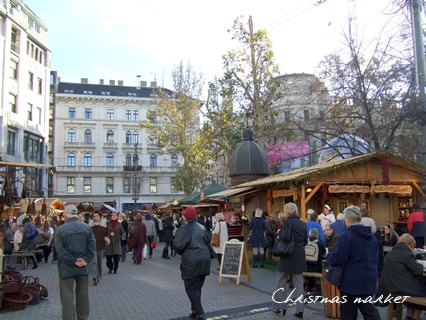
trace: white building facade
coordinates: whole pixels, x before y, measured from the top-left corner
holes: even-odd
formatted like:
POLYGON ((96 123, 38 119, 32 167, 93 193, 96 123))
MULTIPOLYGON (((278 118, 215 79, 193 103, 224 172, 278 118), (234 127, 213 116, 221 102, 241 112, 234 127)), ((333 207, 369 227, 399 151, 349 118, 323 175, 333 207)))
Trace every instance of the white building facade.
POLYGON ((124 212, 147 205, 162 203, 183 197, 183 193, 177 191, 175 179, 176 166, 181 159, 180 154, 165 154, 157 145, 155 140, 148 139, 145 129, 140 128, 140 120, 146 120, 147 110, 155 110, 156 102, 153 93, 157 83, 152 82, 150 87, 146 87, 146 82, 142 81, 140 87, 124 86, 122 81, 111 80, 107 86, 102 79, 99 84, 89 84, 87 79, 82 79, 81 83, 70 83, 60 82, 56 93, 54 158, 56 170, 54 188, 55 196, 65 201, 86 202, 96 204, 107 203, 124 212))
POLYGON ((50 66, 50 51, 47 40, 47 27, 22 1, 16 0, 0 1, 0 73, 2 78, 0 90, 1 105, 0 110, 0 159, 4 161, 25 164, 25 166, 8 166, 8 182, 12 184, 12 188, 15 194, 21 196, 23 188, 27 197, 39 197, 47 195, 47 146, 49 122, 49 88, 50 66))

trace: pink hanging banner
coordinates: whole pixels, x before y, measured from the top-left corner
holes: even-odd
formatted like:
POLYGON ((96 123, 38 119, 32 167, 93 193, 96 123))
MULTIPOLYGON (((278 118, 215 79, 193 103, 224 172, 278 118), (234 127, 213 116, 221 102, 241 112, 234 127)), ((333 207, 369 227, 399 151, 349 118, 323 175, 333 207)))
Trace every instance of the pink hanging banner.
POLYGON ((296 142, 288 142, 283 144, 269 145, 266 146, 265 152, 268 162, 269 169, 276 165, 279 159, 287 159, 308 156, 309 154, 309 145, 307 141, 298 141, 300 142, 294 141, 296 142))

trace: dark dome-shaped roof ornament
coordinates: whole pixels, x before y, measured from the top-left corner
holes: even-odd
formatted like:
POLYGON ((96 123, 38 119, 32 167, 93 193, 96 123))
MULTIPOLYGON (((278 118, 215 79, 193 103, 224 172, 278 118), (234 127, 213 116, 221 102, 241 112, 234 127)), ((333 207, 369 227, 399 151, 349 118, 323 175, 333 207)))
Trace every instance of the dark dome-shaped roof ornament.
POLYGON ((247 127, 244 131, 243 134, 243 140, 254 140, 253 135, 253 133, 250 128, 247 127))
POLYGON ((231 178, 232 185, 236 185, 242 183, 255 180, 269 175, 267 159, 265 153, 258 144, 254 141, 253 134, 250 128, 246 128, 243 133, 243 140, 235 149, 232 154, 230 164, 230 171, 229 175, 231 178))

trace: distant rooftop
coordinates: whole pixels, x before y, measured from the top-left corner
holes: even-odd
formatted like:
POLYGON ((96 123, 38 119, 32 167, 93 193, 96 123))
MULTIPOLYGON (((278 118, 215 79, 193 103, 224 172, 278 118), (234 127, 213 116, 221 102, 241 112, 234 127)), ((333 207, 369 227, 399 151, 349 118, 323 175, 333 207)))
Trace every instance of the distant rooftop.
MULTIPOLYGON (((152 98, 154 95, 154 90, 160 88, 152 85, 156 83, 151 83, 152 87, 142 86, 138 87, 132 86, 124 86, 122 81, 118 81, 118 85, 112 84, 99 84, 79 83, 61 82, 58 84, 58 88, 57 93, 62 94, 86 95, 99 96, 131 97, 148 98, 152 98)), ((171 99, 173 91, 167 89, 162 89, 169 93, 168 94, 171 99)))

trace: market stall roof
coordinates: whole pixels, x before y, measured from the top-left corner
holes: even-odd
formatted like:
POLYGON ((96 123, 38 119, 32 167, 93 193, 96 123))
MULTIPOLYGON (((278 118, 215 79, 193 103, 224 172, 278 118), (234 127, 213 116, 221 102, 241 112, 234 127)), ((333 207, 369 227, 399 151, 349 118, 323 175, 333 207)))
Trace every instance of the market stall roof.
POLYGON ((214 183, 209 185, 197 192, 195 192, 188 196, 180 200, 179 201, 180 206, 181 205, 185 203, 196 203, 200 201, 201 199, 201 194, 204 193, 204 197, 206 197, 215 193, 217 193, 228 189, 222 185, 214 183))
POLYGON ((53 167, 52 165, 48 164, 34 163, 20 162, 16 162, 0 161, 0 167, 7 166, 26 167, 44 167, 49 168, 53 167))
POLYGON ((225 198, 238 195, 244 194, 248 191, 254 190, 254 188, 252 187, 243 187, 239 188, 235 188, 223 191, 209 195, 207 198, 212 199, 216 199, 225 198))
POLYGON ((304 181, 309 178, 321 176, 340 168, 348 167, 352 165, 370 161, 375 158, 380 160, 384 156, 388 157, 389 163, 400 166, 416 175, 422 176, 423 172, 423 167, 417 163, 407 159, 392 154, 381 152, 372 153, 348 158, 336 160, 319 164, 309 167, 297 169, 288 172, 275 175, 268 177, 262 178, 235 186, 231 190, 239 188, 245 188, 249 187, 258 189, 264 187, 287 184, 304 181))
POLYGON ((104 207, 109 210, 113 212, 117 212, 117 210, 111 206, 107 204, 103 204, 104 207))

